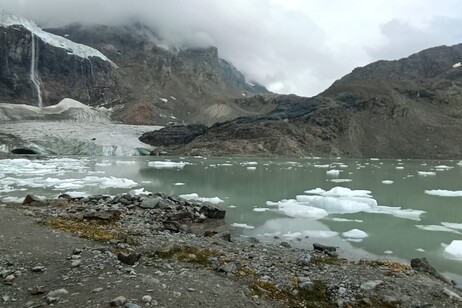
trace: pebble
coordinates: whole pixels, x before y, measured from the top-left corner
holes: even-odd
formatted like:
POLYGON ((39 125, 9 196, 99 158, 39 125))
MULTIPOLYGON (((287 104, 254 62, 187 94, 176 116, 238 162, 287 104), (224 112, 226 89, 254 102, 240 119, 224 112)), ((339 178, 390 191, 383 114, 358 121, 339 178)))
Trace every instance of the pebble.
POLYGON ((62 288, 60 289, 54 290, 49 292, 47 295, 47 297, 58 297, 69 294, 69 293, 66 289, 62 288))
POLYGON ((366 291, 370 291, 374 289, 379 285, 383 283, 383 281, 381 280, 376 280, 372 281, 368 281, 362 284, 361 284, 360 288, 366 291))
POLYGON ((44 266, 36 266, 32 268, 31 271, 34 272, 42 272, 46 269, 45 268, 44 266))
POLYGON ((74 268, 79 267, 82 263, 82 261, 80 260, 73 260, 71 264, 71 267, 74 268))
POLYGON ((150 303, 152 301, 152 297, 149 295, 145 295, 142 297, 142 301, 145 303, 150 303))

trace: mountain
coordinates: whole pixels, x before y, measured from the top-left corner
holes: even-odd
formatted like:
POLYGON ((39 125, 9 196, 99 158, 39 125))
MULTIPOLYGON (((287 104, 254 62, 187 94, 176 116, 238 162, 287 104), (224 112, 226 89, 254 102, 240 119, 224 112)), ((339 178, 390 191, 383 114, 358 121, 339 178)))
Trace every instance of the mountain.
POLYGON ((189 123, 196 122, 210 124, 244 115, 256 114, 263 112, 252 107, 247 109, 235 101, 236 99, 269 92, 266 88, 256 83, 247 81, 244 76, 229 62, 219 57, 217 47, 197 48, 179 48, 169 45, 161 40, 152 29, 137 23, 121 26, 87 25, 74 24, 59 28, 42 29, 33 22, 10 14, 0 10, 0 28, 4 33, 0 38, 0 92, 0 102, 47 106, 56 104, 66 97, 74 99, 90 106, 114 108, 113 119, 129 124, 165 124, 172 121, 189 123))
POLYGON ((206 133, 199 136, 186 145, 168 148, 174 153, 213 155, 246 154, 296 156, 316 155, 325 156, 398 158, 462 158, 462 68, 459 64, 462 60, 462 44, 459 45, 435 47, 396 61, 379 61, 354 70, 349 74, 337 81, 320 95, 310 98, 304 98, 292 96, 279 96, 272 98, 272 103, 278 106, 272 111, 263 115, 243 117, 230 121, 213 125, 206 133))

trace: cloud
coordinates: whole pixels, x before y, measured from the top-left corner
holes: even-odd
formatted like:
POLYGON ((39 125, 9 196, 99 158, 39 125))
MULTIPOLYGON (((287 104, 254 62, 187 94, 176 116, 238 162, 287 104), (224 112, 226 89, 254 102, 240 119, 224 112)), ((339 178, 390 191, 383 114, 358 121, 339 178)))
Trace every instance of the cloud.
POLYGON ((177 46, 217 46, 221 57, 229 60, 249 78, 267 86, 273 91, 310 96, 321 92, 337 79, 350 72, 354 67, 361 66, 380 59, 397 59, 431 46, 445 44, 452 44, 460 42, 462 30, 457 14, 462 11, 462 3, 458 0, 415 0, 399 1, 377 0, 373 1, 347 0, 231 0, 227 1, 211 0, 18 0, 2 0, 0 7, 36 21, 43 26, 57 26, 75 22, 109 24, 121 24, 137 20, 155 28, 164 39, 177 46))

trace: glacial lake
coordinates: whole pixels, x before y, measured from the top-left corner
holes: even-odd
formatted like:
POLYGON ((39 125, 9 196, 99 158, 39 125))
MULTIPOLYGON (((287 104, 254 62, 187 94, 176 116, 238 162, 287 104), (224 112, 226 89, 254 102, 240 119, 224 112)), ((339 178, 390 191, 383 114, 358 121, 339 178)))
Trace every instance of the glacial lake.
POLYGON ((462 242, 452 242, 462 240, 462 165, 457 161, 350 159, 325 159, 319 158, 287 159, 232 158, 96 157, 52 157, 44 159, 0 159, 0 199, 4 202, 20 202, 28 192, 45 197, 55 197, 62 193, 70 193, 75 195, 96 194, 114 195, 132 190, 182 195, 186 198, 208 200, 227 211, 225 222, 227 227, 236 236, 251 236, 267 242, 289 242, 292 246, 310 248, 313 242, 340 246, 340 255, 356 258, 385 258, 406 263, 415 257, 427 257, 431 264, 447 277, 462 284, 462 242))

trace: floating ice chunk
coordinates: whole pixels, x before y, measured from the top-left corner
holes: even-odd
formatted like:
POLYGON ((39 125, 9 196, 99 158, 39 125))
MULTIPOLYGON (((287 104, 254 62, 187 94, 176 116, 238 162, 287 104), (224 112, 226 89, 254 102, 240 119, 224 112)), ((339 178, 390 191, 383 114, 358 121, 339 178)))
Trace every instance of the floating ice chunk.
POLYGON ((256 165, 259 163, 255 161, 251 161, 249 162, 244 162, 241 164, 245 166, 246 165, 256 165))
POLYGON ((461 260, 462 260, 462 240, 453 240, 446 248, 445 246, 444 252, 448 258, 452 259, 461 260))
POLYGON ((312 165, 316 168, 328 168, 331 166, 328 164, 322 164, 324 165, 318 164, 314 164, 316 165, 312 165))
POLYGON ((193 193, 189 194, 185 194, 178 196, 186 200, 194 200, 202 202, 208 202, 214 204, 216 204, 224 202, 223 200, 218 197, 213 197, 209 198, 205 197, 198 197, 200 196, 196 193, 193 193))
POLYGON ((68 191, 64 193, 68 195, 72 198, 80 198, 87 197, 90 195, 86 192, 78 191, 68 191))
POLYGON ((418 248, 414 250, 421 252, 425 252, 425 250, 421 248, 418 248))
POLYGON ((442 225, 449 228, 454 229, 462 230, 462 223, 455 223, 445 222, 441 222, 441 226, 442 225))
POLYGON ((457 163, 458 166, 462 166, 462 160, 457 163))
POLYGON ((326 191, 320 188, 317 188, 309 190, 303 191, 308 194, 312 194, 321 195, 325 193, 326 191))
POLYGON ((233 166, 233 164, 229 163, 225 163, 221 164, 216 165, 218 166, 233 166))
POLYGON ((401 207, 378 206, 377 206, 365 211, 365 212, 369 213, 384 214, 388 214, 397 217, 413 220, 420 221, 420 215, 421 215, 427 212, 422 210, 406 209, 401 209, 401 207))
POLYGON ((96 163, 95 166, 102 167, 112 166, 111 165, 111 163, 103 162, 99 163, 96 163))
POLYGON ((290 239, 302 237, 302 233, 300 232, 293 232, 293 234, 290 230, 288 233, 282 235, 282 237, 288 238, 290 239))
POLYGON ((334 169, 330 170, 327 170, 326 173, 327 175, 332 176, 339 176, 340 172, 340 170, 334 169))
POLYGON ((447 197, 462 197, 462 191, 455 191, 436 189, 438 190, 425 190, 425 194, 438 196, 447 197))
POLYGON ((133 165, 137 163, 136 161, 116 161, 116 164, 121 165, 133 165))
POLYGON ((307 236, 313 238, 329 238, 333 237, 338 236, 339 233, 334 231, 313 230, 312 230, 306 230, 302 232, 303 236, 307 236))
POLYGON ((384 254, 390 255, 394 253, 394 252, 390 250, 386 250, 385 252, 384 250, 384 254))
POLYGON ((345 240, 352 242, 361 242, 364 240, 361 238, 348 238, 345 240))
POLYGON ((232 223, 231 226, 234 227, 239 228, 252 229, 256 228, 254 226, 243 223, 232 223))
POLYGON ((439 165, 434 167, 436 168, 434 169, 437 169, 437 171, 441 171, 453 169, 455 167, 444 165, 439 165))
POLYGON ((295 200, 291 199, 289 200, 283 200, 278 203, 279 212, 280 211, 291 217, 300 217, 312 219, 314 220, 322 218, 328 215, 326 210, 315 207, 301 204, 295 200))
POLYGON ((341 197, 360 197, 371 198, 371 191, 367 190, 352 190, 348 188, 342 187, 337 186, 328 191, 323 194, 324 196, 341 197))
POLYGON ((161 101, 165 103, 169 102, 168 101, 168 99, 166 98, 160 98, 161 101))
POLYGON ((248 166, 247 169, 248 170, 256 170, 256 167, 252 166, 248 166))
POLYGON ((383 180, 382 183, 387 185, 392 184, 395 182, 391 180, 383 180))
POLYGON ((422 230, 430 231, 443 232, 449 232, 458 234, 462 234, 461 233, 455 230, 444 226, 438 225, 416 225, 416 227, 422 230))
POLYGON ((257 207, 252 209, 254 210, 252 211, 257 212, 263 212, 271 210, 272 209, 267 208, 263 208, 257 207))
POLYGON ((184 186, 185 184, 186 183, 178 182, 176 183, 175 183, 172 185, 179 186, 184 186))
POLYGON ((24 201, 25 197, 19 197, 10 196, 6 197, 2 197, 0 200, 5 203, 22 203, 24 201))
POLYGON ((236 208, 238 206, 232 205, 227 206, 230 208, 236 208))
POLYGON ((351 238, 362 239, 368 237, 368 234, 365 232, 361 230, 357 229, 352 229, 352 230, 345 232, 342 233, 342 236, 347 238, 351 238))
POLYGON ((152 162, 148 162, 148 166, 157 169, 165 169, 174 168, 181 169, 188 163, 183 162, 179 162, 161 161, 150 161, 152 162))
POLYGON ((100 186, 102 188, 131 188, 137 186, 138 184, 134 181, 130 179, 125 178, 107 177, 103 178, 101 178, 102 180, 100 186))
POLYGON ((371 161, 379 161, 379 158, 370 158, 371 161))
POLYGON ((145 191, 145 188, 141 188, 139 189, 134 189, 129 191, 129 194, 132 195, 148 195, 152 193, 153 192, 145 191))
POLYGON ((395 169, 400 170, 404 169, 404 167, 402 166, 396 166, 395 169))
POLYGON ((418 171, 418 173, 417 171, 418 175, 423 176, 435 176, 436 174, 436 172, 428 171, 429 172, 425 171, 418 171))
POLYGON ((338 218, 332 218, 333 221, 342 222, 355 222, 362 223, 363 221, 364 220, 354 219, 338 218))
POLYGON ((332 179, 329 181, 336 183, 343 183, 350 182, 353 180, 351 179, 332 179))
POLYGON ((312 206, 320 208, 325 210, 329 213, 355 213, 368 210, 372 207, 377 205, 376 200, 371 198, 367 198, 349 197, 345 198, 339 197, 315 196, 298 195, 295 199, 299 202, 308 204, 312 206))

